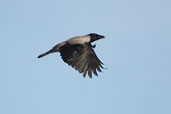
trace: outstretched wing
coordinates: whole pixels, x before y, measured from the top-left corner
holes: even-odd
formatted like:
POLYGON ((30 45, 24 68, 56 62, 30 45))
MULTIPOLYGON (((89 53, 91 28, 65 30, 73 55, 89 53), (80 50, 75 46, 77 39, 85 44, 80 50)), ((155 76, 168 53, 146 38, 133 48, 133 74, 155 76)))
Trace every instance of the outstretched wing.
POLYGON ((73 45, 69 44, 67 44, 63 46, 59 49, 59 51, 61 54, 61 56, 64 62, 66 62, 66 63, 74 68, 81 73, 83 73, 84 78, 88 72, 89 77, 92 78, 92 71, 97 77, 98 75, 96 71, 97 69, 100 73, 101 71, 101 67, 103 70, 103 64, 99 59, 92 48, 88 45, 90 44, 77 44, 73 45))

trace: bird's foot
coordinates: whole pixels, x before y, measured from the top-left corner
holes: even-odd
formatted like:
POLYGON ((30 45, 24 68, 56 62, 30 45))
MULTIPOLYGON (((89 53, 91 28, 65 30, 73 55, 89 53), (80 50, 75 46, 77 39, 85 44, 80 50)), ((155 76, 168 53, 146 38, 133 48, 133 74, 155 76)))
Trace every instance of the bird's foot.
POLYGON ((97 46, 95 44, 91 46, 94 48, 97 46))

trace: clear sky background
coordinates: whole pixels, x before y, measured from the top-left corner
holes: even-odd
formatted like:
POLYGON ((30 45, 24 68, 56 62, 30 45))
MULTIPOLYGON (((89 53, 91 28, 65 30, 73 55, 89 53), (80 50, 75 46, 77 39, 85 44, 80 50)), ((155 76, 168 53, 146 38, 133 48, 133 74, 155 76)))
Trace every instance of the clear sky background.
POLYGON ((0 3, 0 89, 0 114, 171 114, 171 0, 83 0, 29 0, 1 0, 0 3), (59 53, 49 55, 41 59, 37 59, 38 55, 50 49, 59 42, 66 40, 71 37, 88 34, 93 32, 98 33, 106 36, 106 38, 95 42, 96 46, 95 51, 107 69, 102 71, 104 73, 99 73, 99 77, 88 78, 84 78, 79 73, 62 61, 59 53))

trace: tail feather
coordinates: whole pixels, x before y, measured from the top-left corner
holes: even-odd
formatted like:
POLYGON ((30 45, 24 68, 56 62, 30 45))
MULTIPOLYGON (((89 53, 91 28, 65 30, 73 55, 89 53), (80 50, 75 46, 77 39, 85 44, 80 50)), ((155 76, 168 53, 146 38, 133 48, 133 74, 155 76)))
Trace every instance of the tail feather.
POLYGON ((41 58, 49 54, 54 52, 53 48, 52 50, 49 51, 38 56, 37 58, 41 58))

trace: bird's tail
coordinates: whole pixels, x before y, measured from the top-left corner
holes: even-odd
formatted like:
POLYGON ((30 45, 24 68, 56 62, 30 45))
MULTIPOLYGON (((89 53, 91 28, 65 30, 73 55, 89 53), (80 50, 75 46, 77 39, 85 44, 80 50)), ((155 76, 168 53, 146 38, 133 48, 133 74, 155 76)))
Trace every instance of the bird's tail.
POLYGON ((51 53, 56 52, 52 49, 38 56, 37 58, 41 58, 51 53))

